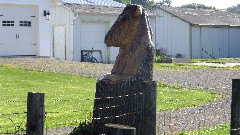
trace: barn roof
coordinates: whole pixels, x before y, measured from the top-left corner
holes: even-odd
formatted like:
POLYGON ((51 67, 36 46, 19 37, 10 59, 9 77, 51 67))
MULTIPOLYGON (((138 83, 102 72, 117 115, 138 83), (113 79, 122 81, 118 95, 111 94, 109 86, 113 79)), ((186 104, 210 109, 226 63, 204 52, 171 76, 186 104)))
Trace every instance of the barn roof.
POLYGON ((159 8, 167 12, 180 19, 193 25, 197 25, 216 26, 240 26, 240 17, 230 13, 231 12, 223 11, 213 10, 195 9, 186 8, 174 7, 161 7, 159 8))
POLYGON ((107 14, 118 14, 122 12, 123 10, 123 8, 119 7, 105 6, 95 5, 79 4, 63 4, 67 7, 70 8, 73 12, 80 13, 92 13, 107 14))
POLYGON ((62 0, 63 3, 72 4, 81 4, 94 5, 105 6, 120 7, 125 7, 125 5, 121 3, 111 0, 62 0))
MULTIPOLYGON (((67 7, 70 9, 74 12, 79 13, 89 13, 106 14, 114 14, 118 15, 123 11, 125 7, 121 7, 105 6, 97 5, 81 4, 71 4, 67 3, 63 5, 67 7)), ((157 15, 153 12, 147 11, 147 14, 150 16, 155 16, 157 15)))

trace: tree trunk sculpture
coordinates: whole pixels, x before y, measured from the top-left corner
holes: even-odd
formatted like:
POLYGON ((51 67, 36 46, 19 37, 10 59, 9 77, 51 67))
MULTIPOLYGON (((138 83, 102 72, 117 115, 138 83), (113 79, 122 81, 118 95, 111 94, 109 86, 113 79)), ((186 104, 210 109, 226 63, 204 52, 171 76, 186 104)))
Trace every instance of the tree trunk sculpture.
POLYGON ((98 80, 96 87, 96 93, 95 97, 93 118, 94 134, 109 134, 104 124, 119 124, 129 126, 136 128, 137 135, 155 135, 156 117, 156 82, 152 81, 153 71, 153 61, 154 53, 153 44, 151 40, 152 32, 150 27, 148 18, 145 11, 141 6, 135 5, 128 5, 119 16, 118 18, 105 37, 105 42, 108 47, 120 47, 119 54, 116 59, 116 61, 110 74, 105 75, 104 77, 98 80))

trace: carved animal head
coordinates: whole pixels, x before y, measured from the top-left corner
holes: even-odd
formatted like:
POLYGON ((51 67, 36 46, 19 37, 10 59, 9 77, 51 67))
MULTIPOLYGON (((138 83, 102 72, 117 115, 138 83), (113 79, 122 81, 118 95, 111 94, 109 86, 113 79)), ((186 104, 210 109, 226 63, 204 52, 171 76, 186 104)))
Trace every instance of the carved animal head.
POLYGON ((141 17, 145 17, 145 14, 141 6, 137 5, 127 5, 127 6, 119 16, 118 18, 107 34, 105 38, 105 42, 108 47, 112 46, 116 47, 120 47, 127 48, 127 46, 131 44, 133 40, 139 32, 140 30, 140 26, 143 21, 141 20, 146 19, 141 17))
POLYGON ((104 77, 106 79, 114 81, 128 78, 147 81, 152 80, 153 54, 153 45, 151 39, 151 30, 147 16, 141 6, 137 5, 128 5, 119 16, 114 24, 108 32, 105 38, 105 43, 109 46, 120 47, 119 53, 117 57, 111 73, 112 76, 104 77))

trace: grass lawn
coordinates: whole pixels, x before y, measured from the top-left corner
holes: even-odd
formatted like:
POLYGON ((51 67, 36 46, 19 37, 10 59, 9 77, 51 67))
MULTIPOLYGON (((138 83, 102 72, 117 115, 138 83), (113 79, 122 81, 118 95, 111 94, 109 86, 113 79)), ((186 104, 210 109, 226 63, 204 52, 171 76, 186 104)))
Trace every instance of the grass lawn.
POLYGON ((24 125, 26 122, 26 106, 27 94, 29 91, 38 92, 45 92, 45 103, 47 115, 45 124, 48 128, 64 126, 70 125, 74 125, 78 123, 88 117, 90 112, 92 112, 93 104, 93 99, 95 91, 95 86, 96 78, 88 78, 84 77, 65 74, 45 72, 33 71, 26 70, 13 68, 0 67, 0 76, 1 80, 0 85, 0 91, 1 95, 0 100, 1 105, 0 108, 0 134, 9 131, 14 131, 14 126, 13 121, 15 124, 15 126, 20 126, 25 129, 24 125), (57 112, 55 113, 49 113, 51 112, 57 112))
MULTIPOLYGON (((96 79, 67 74, 57 73, 43 71, 16 68, 8 66, 0 66, 0 91, 1 95, 0 100, 0 133, 14 132, 15 131, 14 127, 18 129, 25 129, 26 119, 26 108, 27 92, 45 92, 45 109, 47 113, 46 115, 45 126, 48 128, 52 128, 64 126, 75 125, 89 117, 90 112, 92 112, 95 90, 96 79)), ((159 85, 158 88, 157 109, 158 111, 170 109, 176 109, 184 107, 197 105, 205 103, 214 100, 221 95, 218 94, 205 92, 194 90, 186 90, 174 87, 159 85)))
POLYGON ((217 62, 222 63, 220 62, 234 61, 235 60, 240 61, 240 58, 218 58, 214 59, 192 59, 189 61, 193 63, 200 62, 211 62, 216 63, 217 62))
POLYGON ((240 70, 240 66, 228 67, 218 67, 214 66, 194 65, 190 63, 154 63, 154 70, 170 70, 185 71, 182 69, 207 69, 205 68, 210 69, 220 69, 235 70, 240 70))
POLYGON ((218 125, 213 127, 207 128, 205 128, 198 130, 191 131, 178 133, 178 135, 229 135, 230 133, 230 125, 228 124, 221 124, 223 125, 218 125))
POLYGON ((169 85, 161 83, 158 84, 157 97, 157 111, 159 112, 165 110, 171 110, 183 108, 187 107, 200 105, 205 103, 210 102, 220 97, 221 97, 221 95, 216 93, 206 92, 208 91, 193 90, 183 89, 181 88, 177 85, 169 85))

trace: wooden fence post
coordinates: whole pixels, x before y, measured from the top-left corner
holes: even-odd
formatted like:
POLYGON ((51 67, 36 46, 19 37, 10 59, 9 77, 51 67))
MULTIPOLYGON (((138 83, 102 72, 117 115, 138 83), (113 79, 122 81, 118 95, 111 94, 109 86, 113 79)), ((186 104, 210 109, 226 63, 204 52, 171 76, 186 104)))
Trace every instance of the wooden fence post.
POLYGON ((107 126, 107 131, 106 135, 136 135, 136 129, 137 128, 128 126, 117 124, 105 124, 106 128, 107 126))
POLYGON ((143 114, 142 128, 143 127, 141 130, 142 130, 142 134, 147 135, 156 135, 156 103, 157 93, 156 95, 157 89, 157 83, 154 81, 151 82, 143 84, 145 85, 145 88, 143 92, 144 97, 143 106, 144 107, 143 114))
POLYGON ((240 79, 233 79, 232 82, 232 96, 231 113, 231 129, 230 134, 233 135, 240 135, 240 131, 239 133, 240 127, 240 79))
POLYGON ((27 125, 26 134, 29 135, 43 135, 44 131, 44 119, 45 115, 44 98, 44 93, 36 93, 30 92, 28 93, 27 104, 27 125))

